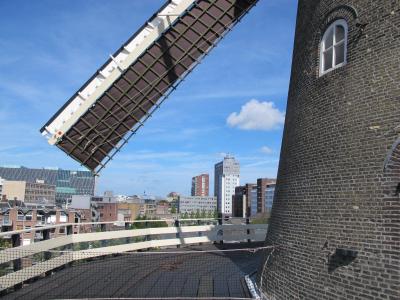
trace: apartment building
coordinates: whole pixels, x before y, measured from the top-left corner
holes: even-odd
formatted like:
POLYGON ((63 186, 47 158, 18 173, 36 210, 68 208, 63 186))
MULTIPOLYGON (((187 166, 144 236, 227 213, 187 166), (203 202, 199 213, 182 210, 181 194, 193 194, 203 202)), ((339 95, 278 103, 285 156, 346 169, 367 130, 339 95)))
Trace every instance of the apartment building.
MULTIPOLYGON (((9 231, 29 229, 39 227, 60 224, 77 223, 82 221, 80 212, 73 210, 64 210, 55 206, 25 205, 24 201, 12 200, 11 201, 1 202, 0 221, 1 231, 9 231)), ((22 234, 22 244, 26 245, 42 239, 41 232, 36 233, 34 232, 27 232, 22 234)), ((50 229, 50 236, 51 238, 64 235, 66 234, 66 227, 62 226, 61 227, 50 229)))
POLYGON ((240 186, 240 167, 239 163, 233 156, 227 155, 220 163, 215 164, 214 181, 214 195, 217 199, 217 204, 218 212, 223 214, 232 215, 232 197, 235 192, 235 187, 240 186))
POLYGON ((192 196, 209 196, 209 174, 201 174, 192 178, 191 195, 192 196))

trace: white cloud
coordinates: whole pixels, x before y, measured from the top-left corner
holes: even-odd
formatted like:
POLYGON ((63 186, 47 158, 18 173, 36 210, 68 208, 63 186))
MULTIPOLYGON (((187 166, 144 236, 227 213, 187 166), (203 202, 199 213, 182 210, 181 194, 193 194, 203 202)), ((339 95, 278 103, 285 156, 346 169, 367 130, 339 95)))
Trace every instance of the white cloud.
POLYGON ((225 152, 218 152, 217 154, 218 158, 223 158, 227 156, 229 154, 225 152))
POLYGON ((274 152, 272 148, 271 150, 271 148, 267 146, 262 146, 264 147, 261 147, 260 151, 265 154, 272 154, 274 152))
POLYGON ((227 119, 227 124, 232 127, 237 127, 241 129, 248 130, 271 130, 279 128, 280 126, 284 124, 285 114, 275 107, 274 102, 261 102, 255 99, 253 99, 248 102, 242 106, 241 111, 238 113, 234 112, 229 115, 227 119))
POLYGON ((252 76, 246 83, 246 85, 236 82, 235 85, 231 84, 228 84, 221 86, 214 90, 206 90, 200 87, 213 85, 215 78, 213 77, 201 78, 202 82, 198 87, 192 87, 192 93, 189 98, 188 98, 186 93, 178 91, 174 94, 174 101, 184 101, 185 103, 188 101, 202 101, 203 103, 206 101, 225 100, 228 98, 265 97, 275 96, 282 94, 282 91, 287 91, 288 81, 286 77, 272 77, 272 76, 265 79, 257 78, 256 82, 252 76), (254 82, 250 85, 247 85, 249 81, 254 82))
POLYGON ((264 165, 276 165, 279 161, 278 159, 274 159, 272 160, 265 160, 259 161, 252 163, 244 165, 243 168, 252 168, 264 165))
POLYGON ((190 152, 176 151, 156 152, 152 151, 142 150, 141 151, 137 151, 132 153, 119 155, 119 160, 123 161, 125 163, 128 161, 133 161, 156 160, 162 160, 164 159, 169 160, 173 159, 182 160, 192 157, 193 153, 190 152))

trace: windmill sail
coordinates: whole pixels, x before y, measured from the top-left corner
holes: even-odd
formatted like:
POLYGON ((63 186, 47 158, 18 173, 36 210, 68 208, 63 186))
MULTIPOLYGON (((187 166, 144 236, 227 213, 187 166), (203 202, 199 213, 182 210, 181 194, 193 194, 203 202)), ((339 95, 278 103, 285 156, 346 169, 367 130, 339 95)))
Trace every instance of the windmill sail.
POLYGON ((184 77, 188 75, 199 62, 221 39, 255 4, 258 0, 170 0, 123 45, 70 99, 41 129, 42 134, 48 137, 49 143, 58 147, 86 167, 96 173, 102 169, 178 85, 184 77))

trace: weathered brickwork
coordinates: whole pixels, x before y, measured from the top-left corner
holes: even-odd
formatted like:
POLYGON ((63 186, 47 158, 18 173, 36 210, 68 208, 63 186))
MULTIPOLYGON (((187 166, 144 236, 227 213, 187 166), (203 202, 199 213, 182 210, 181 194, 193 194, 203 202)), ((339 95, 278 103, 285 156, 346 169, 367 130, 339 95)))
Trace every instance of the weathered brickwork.
POLYGON ((275 197, 266 244, 278 246, 269 256, 262 273, 261 287, 268 299, 400 299, 400 148, 399 144, 400 130, 400 0, 299 0, 292 70, 286 118, 275 197), (327 26, 337 19, 345 19, 349 25, 347 65, 319 77, 319 46, 321 38, 327 26))

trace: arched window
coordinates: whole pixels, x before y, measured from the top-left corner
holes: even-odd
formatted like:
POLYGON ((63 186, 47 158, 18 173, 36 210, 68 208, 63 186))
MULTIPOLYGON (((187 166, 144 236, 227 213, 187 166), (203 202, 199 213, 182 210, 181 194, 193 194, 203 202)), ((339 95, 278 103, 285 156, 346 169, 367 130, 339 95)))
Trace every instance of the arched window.
POLYGON ((347 52, 347 39, 348 27, 346 21, 341 19, 334 22, 329 26, 325 32, 321 41, 320 50, 320 76, 321 76, 330 71, 346 64, 347 60, 346 58, 347 52))

